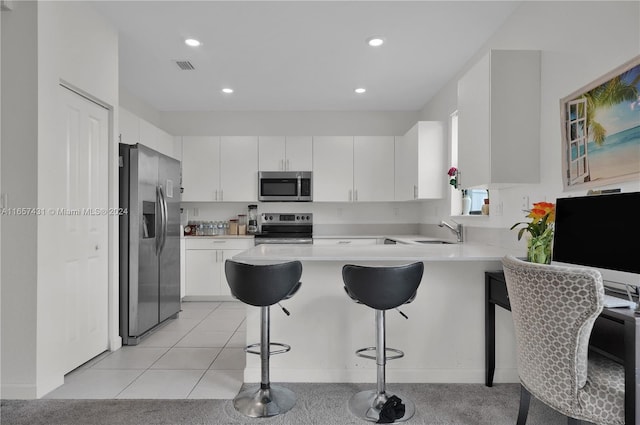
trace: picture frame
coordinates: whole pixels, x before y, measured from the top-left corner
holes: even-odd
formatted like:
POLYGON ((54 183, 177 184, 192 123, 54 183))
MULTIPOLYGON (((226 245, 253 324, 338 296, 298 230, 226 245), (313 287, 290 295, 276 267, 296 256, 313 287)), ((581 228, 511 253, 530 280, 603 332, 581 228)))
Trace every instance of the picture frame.
POLYGON ((562 174, 564 191, 582 188, 593 188, 626 181, 640 180, 640 55, 639 55, 589 84, 577 90, 560 100, 560 117, 562 140, 562 174))

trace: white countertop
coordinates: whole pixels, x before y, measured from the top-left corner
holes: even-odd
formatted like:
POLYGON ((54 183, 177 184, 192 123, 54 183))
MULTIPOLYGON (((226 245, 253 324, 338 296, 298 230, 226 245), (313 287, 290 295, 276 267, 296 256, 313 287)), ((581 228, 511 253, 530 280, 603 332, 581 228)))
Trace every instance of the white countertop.
MULTIPOLYGON (((404 261, 408 262, 417 261, 499 261, 504 256, 509 254, 520 257, 524 254, 521 251, 483 244, 471 243, 459 243, 454 244, 432 244, 360 245, 356 246, 324 245, 259 245, 234 256, 234 260, 247 262, 256 261, 290 261, 294 260, 309 261, 404 261)), ((420 240, 433 239, 437 238, 420 237, 420 240)))

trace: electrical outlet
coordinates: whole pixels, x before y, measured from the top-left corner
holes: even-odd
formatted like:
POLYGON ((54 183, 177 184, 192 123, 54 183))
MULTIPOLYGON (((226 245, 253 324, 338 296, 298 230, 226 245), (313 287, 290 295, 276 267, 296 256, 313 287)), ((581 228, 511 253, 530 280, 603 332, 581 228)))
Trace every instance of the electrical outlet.
POLYGON ((198 217, 199 215, 199 208, 193 208, 193 217, 198 217))
POLYGON ((529 197, 526 195, 525 195, 521 197, 521 209, 524 210, 529 210, 530 208, 529 201, 529 197))

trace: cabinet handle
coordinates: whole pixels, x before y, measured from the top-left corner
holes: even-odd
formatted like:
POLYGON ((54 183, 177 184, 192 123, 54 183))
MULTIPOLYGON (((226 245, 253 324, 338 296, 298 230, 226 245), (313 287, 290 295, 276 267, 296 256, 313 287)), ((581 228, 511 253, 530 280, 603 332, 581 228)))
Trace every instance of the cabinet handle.
POLYGON ((352 190, 349 190, 348 193, 348 200, 351 201, 352 201, 352 190))
POLYGON ((213 196, 215 201, 219 200, 218 199, 218 191, 216 190, 215 189, 214 194, 213 196))
POLYGON ((223 191, 221 188, 220 193, 220 201, 223 201, 223 191))
POLYGON ((348 241, 342 240, 337 243, 339 244, 350 244, 351 242, 352 241, 348 241))
POLYGON ((358 199, 358 192, 356 188, 354 191, 354 201, 357 201, 358 199))
POLYGON ((279 168, 281 171, 285 171, 285 167, 284 160, 282 159, 278 162, 280 162, 279 167, 279 168))
POLYGON ((413 198, 416 199, 417 199, 417 185, 414 185, 413 188, 413 198))
POLYGON ((290 170, 289 159, 287 159, 286 162, 285 170, 289 171, 290 170))

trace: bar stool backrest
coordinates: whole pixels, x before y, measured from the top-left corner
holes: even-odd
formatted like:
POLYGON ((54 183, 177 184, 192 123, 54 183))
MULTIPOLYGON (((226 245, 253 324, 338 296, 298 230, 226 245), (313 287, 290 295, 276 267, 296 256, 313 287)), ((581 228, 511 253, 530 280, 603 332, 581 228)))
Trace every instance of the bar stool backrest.
POLYGON ((271 306, 290 296, 298 289, 302 272, 302 264, 298 261, 266 265, 255 265, 237 262, 228 259, 225 263, 225 273, 232 295, 239 300, 247 304, 259 307, 271 306))
POLYGON ((376 310, 386 310, 395 308, 413 299, 423 276, 424 266, 422 261, 407 265, 384 267, 373 267, 354 265, 345 265, 342 270, 343 281, 348 292, 351 297, 376 310))

